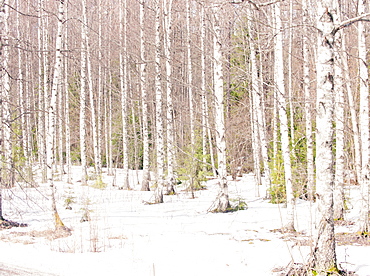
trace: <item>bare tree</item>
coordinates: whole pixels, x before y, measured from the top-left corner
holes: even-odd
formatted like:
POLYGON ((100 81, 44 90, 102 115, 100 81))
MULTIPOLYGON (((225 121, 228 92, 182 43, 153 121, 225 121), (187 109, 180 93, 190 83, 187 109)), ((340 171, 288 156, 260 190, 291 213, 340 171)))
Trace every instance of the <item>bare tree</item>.
POLYGON ((162 106, 163 104, 163 99, 161 83, 162 79, 161 64, 161 24, 160 26, 161 18, 161 0, 156 0, 155 3, 155 100, 156 106, 155 104, 156 137, 156 143, 157 165, 157 175, 156 177, 157 187, 155 191, 155 203, 163 203, 164 176, 164 158, 165 154, 164 149, 164 139, 163 116, 162 106))
POLYGON ((214 54, 213 52, 214 64, 214 92, 215 98, 214 102, 215 110, 215 120, 216 142, 218 165, 218 176, 220 188, 219 194, 218 194, 214 208, 215 211, 225 212, 230 206, 229 200, 227 176, 226 161, 225 117, 224 110, 224 97, 223 74, 222 40, 221 35, 220 21, 221 15, 220 16, 221 9, 219 4, 215 4, 212 6, 213 16, 213 29, 214 33, 213 40, 214 54))
POLYGON ((174 185, 176 181, 174 170, 175 156, 174 123, 173 96, 172 63, 171 42, 172 26, 173 22, 172 17, 172 0, 164 0, 163 2, 164 10, 164 23, 165 31, 164 50, 166 59, 165 62, 166 70, 167 112, 167 165, 167 194, 175 194, 174 185))
MULTIPOLYGON (((358 22, 358 44, 359 66, 359 73, 360 101, 359 121, 360 129, 362 162, 361 160, 361 176, 360 180, 361 190, 361 201, 360 228, 359 230, 361 233, 368 232, 370 228, 369 219, 369 187, 370 183, 369 166, 370 143, 369 130, 369 96, 368 79, 367 54, 364 23, 361 21, 358 22)), ((361 15, 365 14, 365 0, 358 0, 358 14, 361 15)))
POLYGON ((327 272, 337 268, 336 259, 334 230, 333 209, 333 187, 334 183, 333 164, 333 154, 332 150, 334 130, 333 132, 334 92, 334 50, 332 46, 334 42, 334 19, 337 15, 337 11, 333 1, 329 0, 321 0, 317 2, 318 6, 317 33, 318 44, 317 57, 317 96, 316 137, 316 192, 318 208, 317 212, 316 234, 313 255, 313 267, 318 275, 327 275, 327 272))
MULTIPOLYGON (((80 100, 80 146, 81 164, 82 170, 81 175, 81 179, 82 185, 87 185, 87 165, 86 142, 86 98, 87 94, 86 90, 87 76, 87 64, 86 66, 87 59, 86 32, 86 28, 84 24, 82 24, 81 29, 81 70, 80 77, 81 75, 80 100)), ((86 15, 86 0, 82 0, 83 17, 87 16, 86 15)))
POLYGON ((288 230, 294 230, 294 214, 295 202, 292 181, 292 175, 288 128, 287 108, 285 96, 283 57, 283 37, 281 19, 280 3, 275 3, 275 21, 277 33, 275 37, 275 64, 274 71, 276 95, 277 99, 280 124, 281 140, 281 149, 283 157, 285 180, 287 211, 287 221, 284 227, 288 230))
POLYGON ((52 191, 52 208, 55 221, 55 228, 64 228, 64 225, 62 221, 59 216, 56 206, 55 198, 54 194, 55 190, 53 180, 54 166, 56 158, 55 157, 55 152, 54 150, 56 145, 55 141, 56 133, 56 124, 57 102, 58 92, 61 87, 62 81, 62 44, 63 32, 64 10, 64 0, 59 0, 58 22, 56 42, 56 47, 55 62, 53 74, 53 83, 52 85, 50 102, 48 106, 48 125, 46 149, 47 155, 47 179, 52 191))
POLYGON ((120 7, 119 11, 120 15, 120 62, 120 83, 122 106, 122 137, 123 159, 123 181, 122 188, 128 190, 130 189, 129 180, 128 173, 129 175, 129 163, 128 153, 129 155, 128 146, 128 126, 127 121, 128 113, 127 109, 128 103, 128 79, 127 52, 127 2, 128 1, 124 0, 120 2, 120 7))
POLYGON ((148 114, 148 110, 147 87, 147 76, 146 69, 147 71, 146 57, 145 34, 145 25, 144 27, 145 19, 145 6, 146 1, 142 0, 140 3, 140 68, 139 72, 140 76, 141 98, 142 106, 142 124, 143 146, 143 175, 141 191, 150 191, 149 184, 150 179, 149 162, 149 137, 148 114))

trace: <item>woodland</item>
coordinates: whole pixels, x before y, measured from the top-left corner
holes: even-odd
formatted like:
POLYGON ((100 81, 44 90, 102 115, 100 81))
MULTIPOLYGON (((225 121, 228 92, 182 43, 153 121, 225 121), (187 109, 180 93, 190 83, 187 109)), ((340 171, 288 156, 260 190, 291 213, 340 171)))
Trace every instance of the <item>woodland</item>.
MULTIPOLYGON (((279 231, 298 234, 297 202, 315 207, 315 221, 308 221, 314 227, 309 262, 283 275, 352 275, 337 265, 335 225, 353 224, 351 236, 367 245, 369 237, 370 134, 369 119, 369 54, 370 2, 363 0, 134 0, 32 0, 0 0, 0 121, 0 228, 24 226, 14 218, 7 216, 7 207, 14 197, 13 207, 21 196, 38 192, 49 198, 50 219, 56 231, 71 233, 60 212, 60 182, 74 186, 104 189, 108 186, 117 193, 150 194, 142 203, 151 207, 167 204, 168 198, 179 196, 181 189, 195 199, 213 183, 217 190, 207 211, 213 214, 238 212, 249 205, 241 199, 231 200, 229 186, 248 175, 248 181, 253 182, 255 196, 277 206, 284 206, 282 224, 279 231), (348 190, 358 189, 356 215, 347 220, 350 202, 348 190)), ((74 203, 72 196, 64 199, 65 208, 74 203)), ((89 220, 89 212, 85 212, 83 219, 89 220)))

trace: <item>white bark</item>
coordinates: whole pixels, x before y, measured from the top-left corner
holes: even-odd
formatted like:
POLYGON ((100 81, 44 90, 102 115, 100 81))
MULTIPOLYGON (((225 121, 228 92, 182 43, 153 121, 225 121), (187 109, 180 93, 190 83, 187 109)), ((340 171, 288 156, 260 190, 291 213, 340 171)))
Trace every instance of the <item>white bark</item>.
POLYGON ((146 65, 145 40, 144 26, 145 18, 145 0, 140 1, 140 56, 141 60, 140 69, 140 82, 141 90, 142 112, 142 118, 143 152, 143 175, 141 191, 149 191, 150 172, 149 169, 149 137, 148 114, 148 107, 147 90, 146 83, 147 85, 146 69, 147 63, 146 65))
POLYGON ((52 183, 53 179, 53 170, 55 163, 56 159, 55 152, 56 143, 55 141, 57 125, 57 102, 59 89, 61 85, 62 75, 62 45, 63 31, 64 9, 64 1, 60 1, 59 7, 58 20, 57 34, 56 43, 56 48, 55 63, 53 73, 53 79, 51 93, 50 101, 48 104, 48 129, 46 138, 47 168, 47 176, 48 182, 52 183))
POLYGON ((250 57, 250 64, 251 84, 252 82, 250 93, 250 109, 251 127, 252 149, 253 153, 254 169, 256 189, 255 190, 256 196, 259 196, 259 185, 261 185, 260 153, 261 150, 260 145, 261 138, 259 129, 260 125, 258 121, 257 110, 261 108, 259 94, 259 82, 257 66, 256 51, 254 42, 252 37, 255 37, 253 30, 251 12, 250 7, 247 12, 248 14, 248 28, 250 33, 249 37, 250 57))
POLYGON ((215 107, 215 119, 216 141, 218 164, 218 174, 220 189, 216 202, 215 210, 218 211, 225 212, 229 206, 228 184, 227 180, 226 157, 226 148, 225 125, 225 115, 223 77, 223 68, 222 45, 221 37, 220 18, 219 14, 221 9, 218 5, 213 5, 214 26, 213 24, 214 32, 213 42, 214 51, 213 55, 214 61, 214 87, 215 99, 214 103, 215 107))
POLYGON ((12 169, 12 155, 11 128, 10 95, 10 79, 8 70, 9 70, 10 55, 9 48, 9 11, 8 0, 3 0, 0 6, 1 8, 0 14, 1 18, 0 22, 2 30, 1 43, 2 50, 1 52, 2 56, 0 57, 2 62, 1 67, 1 94, 2 110, 0 110, 2 113, 2 122, 3 140, 3 150, 5 165, 1 164, 1 166, 5 171, 5 173, 2 173, 4 186, 12 187, 14 183, 12 182, 14 181, 12 169))
POLYGON ((351 79, 349 75, 349 70, 348 59, 347 55, 342 53, 347 53, 346 52, 346 43, 345 34, 343 31, 342 38, 342 52, 341 51, 342 56, 343 72, 344 73, 346 89, 347 93, 348 103, 351 116, 351 121, 354 149, 355 154, 354 159, 356 176, 355 181, 359 184, 361 177, 361 150, 360 139, 359 128, 358 117, 356 109, 356 105, 355 103, 351 85, 351 79))
MULTIPOLYGON (((334 196, 334 219, 340 220, 344 219, 344 171, 345 167, 344 164, 345 160, 344 145, 344 113, 344 82, 343 77, 342 62, 340 52, 342 49, 342 36, 343 32, 340 31, 336 33, 334 48, 335 46, 335 54, 334 67, 335 79, 334 83, 335 89, 335 131, 336 141, 335 154, 336 152, 335 161, 335 173, 334 196)), ((334 1, 336 2, 337 9, 339 12, 339 5, 338 1, 334 1)), ((336 25, 340 22, 339 16, 336 16, 337 20, 336 25)))
POLYGON ((45 0, 41 0, 42 14, 42 41, 43 63, 43 104, 41 112, 43 115, 44 127, 42 135, 43 140, 42 159, 42 165, 41 163, 42 170, 42 174, 43 182, 47 182, 47 169, 48 171, 47 164, 47 137, 48 125, 49 125, 47 113, 45 111, 49 110, 49 53, 49 45, 48 20, 47 13, 44 11, 45 7, 45 0))
POLYGON ((280 3, 275 4, 276 29, 278 32, 275 37, 275 65, 274 69, 275 85, 280 123, 281 141, 281 147, 284 165, 285 181, 286 192, 287 212, 287 221, 284 227, 289 230, 294 230, 294 210, 295 202, 292 181, 292 175, 290 153, 289 142, 288 121, 286 109, 287 107, 285 97, 284 77, 283 54, 283 37, 281 20, 280 3))
POLYGON ((316 194, 318 207, 317 211, 316 236, 313 254, 313 266, 318 275, 327 275, 327 271, 336 269, 336 260, 333 213, 333 187, 334 183, 333 162, 333 154, 332 150, 333 142, 333 135, 334 83, 334 52, 333 48, 334 38, 332 31, 334 27, 334 23, 333 19, 336 15, 335 7, 331 0, 320 0, 318 3, 318 10, 317 25, 318 31, 317 70, 317 101, 316 132, 316 194))
POLYGON ((97 104, 97 145, 96 143, 97 149, 97 159, 99 163, 96 170, 102 173, 102 139, 103 141, 102 120, 103 116, 102 111, 102 102, 104 98, 103 91, 103 84, 102 51, 102 38, 103 34, 102 29, 102 12, 103 14, 102 7, 102 1, 98 1, 98 19, 99 23, 98 32, 98 84, 97 91, 98 89, 97 104))
MULTIPOLYGON (((70 120, 70 116, 69 94, 68 71, 68 58, 65 54, 64 59, 64 82, 65 104, 65 120, 64 118, 65 126, 65 136, 66 158, 66 167, 67 179, 67 183, 72 183, 72 173, 71 150, 71 141, 70 120)), ((64 48, 67 53, 68 49, 68 30, 67 25, 66 23, 64 34, 65 34, 64 43, 64 48)), ((65 18, 68 18, 67 14, 68 12, 68 1, 65 5, 65 18)))
POLYGON ((122 188, 128 190, 130 189, 128 174, 129 165, 128 150, 128 126, 127 121, 128 113, 127 109, 128 103, 128 94, 127 59, 127 2, 124 0, 120 2, 120 41, 121 45, 120 56, 120 79, 122 115, 122 137, 123 159, 123 179, 122 188))
POLYGON ((155 104, 156 137, 157 168, 157 187, 155 191, 155 203, 163 203, 164 176, 164 158, 165 154, 164 147, 164 138, 163 121, 162 106, 163 102, 162 98, 161 75, 161 67, 160 65, 161 61, 160 56, 161 58, 160 16, 161 18, 160 0, 156 0, 155 5, 155 100, 156 106, 155 104))
POLYGON ((48 106, 48 128, 46 140, 47 172, 47 178, 52 190, 52 208, 55 221, 55 228, 64 227, 63 223, 59 217, 56 207, 55 199, 54 195, 53 176, 53 170, 56 159, 55 152, 56 140, 55 142, 56 132, 56 126, 57 122, 56 118, 57 112, 57 103, 58 93, 60 89, 62 82, 62 45, 63 31, 64 9, 64 1, 60 0, 59 2, 58 21, 56 42, 56 46, 55 63, 53 73, 53 79, 51 93, 50 102, 48 106))
MULTIPOLYGON (((368 232, 370 228, 369 219, 369 187, 370 183, 369 166, 370 141, 369 128, 369 99, 368 76, 367 60, 366 57, 367 52, 365 40, 365 29, 363 21, 358 21, 358 44, 359 66, 359 77, 360 99, 359 121, 361 141, 361 153, 362 155, 360 184, 361 188, 361 202, 360 225, 359 232, 368 232)), ((358 0, 358 14, 361 15, 365 13, 365 0, 358 0)))
POLYGON ((172 0, 163 0, 164 11, 165 17, 164 16, 165 26, 165 37, 164 50, 166 59, 165 63, 166 69, 166 81, 167 103, 167 189, 166 193, 171 194, 175 193, 174 186, 176 181, 174 172, 175 152, 174 129, 173 102, 172 89, 173 91, 172 76, 172 55, 171 51, 172 17, 172 0))
POLYGON ((42 19, 43 13, 42 11, 43 7, 43 0, 39 0, 38 6, 39 10, 38 17, 39 15, 38 22, 38 72, 38 114, 37 112, 38 120, 37 133, 38 155, 38 161, 40 165, 42 173, 42 182, 46 182, 46 177, 45 173, 46 169, 44 171, 45 159, 45 113, 43 112, 45 109, 45 105, 43 93, 43 74, 44 70, 43 55, 43 28, 45 28, 44 23, 43 25, 44 20, 42 19))
MULTIPOLYGON (((314 196, 314 186, 315 182, 314 177, 314 161, 313 144, 312 121, 312 116, 311 112, 312 108, 312 96, 310 84, 309 53, 309 46, 308 35, 309 31, 306 27, 303 33, 302 48, 303 46, 303 87, 305 102, 305 119, 306 137, 307 159, 307 192, 308 200, 312 201, 314 196)), ((303 23, 308 26, 309 22, 309 15, 308 11, 307 0, 302 0, 303 18, 303 23)))
POLYGON ((293 75, 292 71, 293 63, 292 65, 293 49, 293 0, 289 0, 289 28, 288 49, 288 96, 290 115, 289 117, 290 121, 290 136, 292 147, 292 152, 294 155, 295 138, 294 117, 293 95, 293 75))
POLYGON ((194 158, 195 137, 194 120, 194 102, 193 104, 194 99, 193 84, 192 86, 193 78, 192 66, 191 55, 191 40, 190 25, 191 13, 189 0, 186 0, 186 33, 187 61, 187 80, 189 100, 189 104, 190 126, 190 137, 191 157, 194 158))
POLYGON ((91 116, 90 120, 92 129, 91 128, 93 140, 93 148, 95 168, 95 173, 98 178, 101 174, 101 161, 99 152, 98 147, 97 126, 96 117, 95 104, 93 84, 91 58, 91 54, 88 23, 87 16, 87 8, 86 3, 84 3, 83 14, 83 24, 85 35, 86 56, 87 68, 87 79, 89 95, 91 116))
MULTIPOLYGON (((27 124, 27 118, 28 116, 26 112, 27 108, 26 107, 28 94, 25 89, 24 82, 24 75, 22 67, 24 63, 21 47, 20 44, 17 51, 18 57, 18 85, 19 101, 21 121, 22 134, 22 138, 21 145, 23 149, 23 154, 26 159, 26 162, 28 162, 30 157, 30 150, 28 142, 29 131, 29 127, 27 124)), ((16 15, 16 21, 17 37, 20 43, 22 37, 20 23, 20 16, 18 12, 16 15)), ((20 0, 16 0, 16 10, 21 12, 20 0)))
MULTIPOLYGON (((258 108, 256 104, 256 100, 253 94, 253 86, 252 89, 250 97, 250 110, 251 128, 251 132, 252 148, 253 154, 255 181, 255 194, 258 198, 260 196, 259 189, 259 185, 261 185, 261 179, 260 158, 260 149, 259 144, 260 136, 259 138, 258 128, 257 113, 256 109, 258 108)), ((251 52, 251 56, 253 55, 251 52)))
MULTIPOLYGON (((86 90, 87 74, 86 76, 87 66, 86 64, 87 60, 86 31, 85 27, 82 23, 81 30, 81 76, 80 99, 80 149, 81 167, 82 171, 81 172, 81 184, 86 186, 87 182, 87 167, 86 144, 86 90)), ((86 10, 86 0, 82 0, 82 5, 83 13, 86 13, 85 8, 86 10)))
POLYGON ((201 33, 200 38, 201 72, 201 83, 200 87, 201 93, 201 99, 202 103, 201 107, 202 129, 202 149, 203 161, 204 165, 203 166, 204 170, 207 170, 205 165, 207 160, 206 158, 207 150, 207 115, 206 82, 206 64, 205 51, 206 47, 205 43, 206 39, 206 32, 205 9, 205 3, 201 3, 200 20, 200 25, 201 33))
MULTIPOLYGON (((268 152, 268 144, 266 138, 265 116, 264 109, 264 103, 262 93, 262 80, 263 82, 262 74, 262 66, 260 66, 260 79, 258 76, 257 64, 256 49, 255 41, 251 38, 255 35, 251 35, 249 40, 250 50, 251 52, 250 57, 251 71, 252 93, 254 104, 255 109, 256 107, 256 131, 258 131, 258 135, 259 137, 258 141, 263 163, 264 167, 264 173, 268 188, 271 184, 270 173, 269 161, 268 152)), ((253 26, 250 8, 248 13, 249 17, 249 30, 253 33, 253 26)))

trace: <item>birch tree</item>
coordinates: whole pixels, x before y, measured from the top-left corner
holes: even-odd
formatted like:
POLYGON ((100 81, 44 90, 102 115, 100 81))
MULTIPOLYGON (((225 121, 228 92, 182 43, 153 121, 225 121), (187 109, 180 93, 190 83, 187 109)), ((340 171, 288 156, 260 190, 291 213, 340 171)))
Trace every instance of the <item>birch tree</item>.
POLYGON ((129 170, 128 145, 128 128, 127 119, 128 113, 127 109, 128 101, 128 93, 127 58, 127 4, 126 0, 122 0, 124 1, 120 1, 120 7, 119 11, 120 15, 120 41, 121 45, 120 50, 120 86, 121 90, 122 120, 122 137, 123 159, 123 180, 122 188, 128 190, 130 189, 129 182, 128 174, 129 170))
POLYGON ((293 190, 292 179, 291 161, 290 156, 289 139, 288 128, 287 107, 285 97, 284 73, 283 60, 283 37, 281 19, 280 2, 275 4, 275 26, 278 33, 275 35, 275 63, 274 67, 275 89, 275 94, 277 98, 280 125, 281 139, 281 148, 284 166, 285 184, 286 191, 287 213, 287 221, 284 228, 290 231, 294 229, 294 210, 295 202, 293 190))
POLYGON ((213 44, 214 50, 213 54, 214 62, 213 68, 214 72, 214 92, 215 98, 214 102, 215 116, 216 142, 218 165, 218 175, 220 190, 215 202, 214 211, 225 212, 230 205, 229 201, 228 188, 226 164, 225 116, 223 77, 223 68, 222 46, 220 22, 220 16, 221 8, 220 4, 215 4, 212 6, 213 16, 213 29, 214 33, 213 38, 213 44))
MULTIPOLYGON (((7 81, 7 62, 6 57, 4 54, 5 47, 3 46, 7 44, 7 37, 6 28, 8 16, 7 14, 8 10, 6 8, 5 4, 7 4, 6 0, 0 0, 0 53, 0 76, 1 80, 0 87, 0 121, 1 125, 0 136, 0 152, 3 156, 5 149, 5 133, 4 129, 7 127, 5 119, 6 111, 5 107, 6 103, 5 99, 6 99, 8 93, 7 81)), ((2 195, 4 186, 4 179, 3 177, 6 167, 2 161, 0 167, 0 221, 4 221, 3 212, 3 201, 2 195)))
MULTIPOLYGON (((344 171, 345 167, 344 138, 344 117, 345 113, 344 106, 344 86, 342 64, 342 57, 340 53, 342 49, 342 38, 343 30, 336 32, 334 47, 335 51, 334 70, 334 74, 335 79, 334 83, 335 89, 335 105, 334 109, 335 113, 335 136, 336 140, 335 153, 335 177, 334 194, 333 198, 334 202, 334 219, 339 220, 344 220, 344 171)), ((338 14, 336 18, 338 22, 334 22, 339 25, 340 18, 340 14, 338 14)), ((338 1, 335 1, 338 13, 340 9, 338 1)))
POLYGON ((149 135, 148 116, 148 112, 147 86, 147 79, 146 66, 147 68, 146 59, 146 52, 144 27, 145 17, 145 0, 141 0, 140 3, 140 68, 139 72, 140 76, 141 98, 142 106, 142 124, 143 146, 143 175, 141 191, 150 191, 149 184, 150 179, 149 162, 149 135))
POLYGON ((307 0, 302 0, 303 18, 304 29, 303 34, 302 42, 303 54, 303 87, 305 102, 305 127, 307 158, 307 192, 308 200, 312 201, 314 196, 314 161, 313 144, 312 121, 312 116, 311 112, 312 108, 312 98, 310 82, 309 55, 309 42, 308 35, 309 31, 306 26, 309 26, 309 12, 307 2, 307 0))
POLYGON ((87 10, 86 2, 83 11, 83 25, 85 34, 86 44, 85 42, 86 50, 87 76, 86 80, 87 80, 90 105, 91 119, 90 117, 93 145, 93 149, 95 169, 95 173, 98 179, 101 178, 101 159, 98 144, 97 121, 96 116, 95 101, 93 83, 93 76, 91 60, 90 37, 88 25, 87 10))
POLYGON ((335 246, 333 210, 333 187, 334 183, 333 164, 333 153, 332 151, 334 130, 333 132, 334 92, 334 23, 334 19, 337 15, 334 2, 330 0, 318 0, 317 35, 318 42, 317 55, 317 101, 316 106, 317 110, 316 123, 316 182, 317 212, 316 233, 313 254, 313 268, 318 275, 327 275, 328 272, 337 269, 335 246))
MULTIPOLYGON (((71 150, 71 142, 70 119, 70 99, 69 94, 68 71, 68 56, 64 54, 64 82, 65 104, 65 121, 64 119, 65 125, 65 135, 66 159, 66 163, 67 183, 72 183, 72 173, 71 150)), ((65 24, 64 37, 64 48, 67 53, 68 50, 68 31, 67 24, 65 24)), ((65 5, 65 18, 68 18, 67 13, 68 15, 68 1, 65 5)))
POLYGON ((2 180, 5 185, 3 186, 12 187, 14 184, 14 174, 12 166, 13 161, 12 156, 11 123, 10 96, 10 92, 11 86, 9 72, 10 57, 9 44, 9 4, 8 0, 3 0, 5 1, 0 2, 1 11, 0 12, 1 19, 0 23, 2 28, 1 31, 1 63, 1 95, 2 108, 0 112, 2 112, 2 142, 3 160, 1 166, 3 170, 2 173, 2 180))
POLYGON ((163 0, 164 11, 165 33, 164 47, 166 72, 166 85, 167 107, 167 148, 167 194, 175 194, 174 185, 176 180, 174 172, 175 152, 174 130, 173 105, 173 96, 172 89, 173 91, 172 68, 171 38, 172 30, 172 0, 163 0))
MULTIPOLYGON (((369 232, 370 228, 369 219, 369 187, 370 183, 369 166, 369 148, 370 144, 369 127, 369 99, 368 76, 367 58, 366 60, 367 50, 365 40, 365 30, 363 21, 358 21, 358 45, 359 67, 359 79, 360 99, 359 122, 360 127, 361 147, 362 160, 361 161, 361 176, 360 180, 361 190, 361 202, 360 225, 359 231, 362 233, 369 232)), ((365 14, 365 0, 358 0, 358 14, 361 15, 365 14)))
POLYGON ((156 143, 157 165, 157 175, 156 177, 157 187, 155 191, 155 203, 163 203, 164 176, 164 158, 165 154, 164 149, 164 134, 163 121, 162 106, 163 102, 162 98, 161 75, 161 28, 160 24, 161 20, 161 0, 156 0, 155 3, 155 104, 156 102, 155 109, 156 135, 156 143))
POLYGON ((56 46, 55 63, 53 73, 53 81, 52 85, 50 102, 48 106, 48 125, 46 149, 47 157, 47 176, 48 182, 52 190, 52 209, 55 221, 54 221, 56 229, 65 227, 59 216, 56 206, 55 198, 54 194, 53 171, 54 166, 56 158, 54 149, 56 144, 55 142, 56 132, 56 122, 57 102, 58 92, 61 87, 62 81, 62 44, 63 32, 64 10, 64 0, 59 0, 58 22, 56 42, 56 46))
MULTIPOLYGON (((82 24, 81 27, 81 71, 80 75, 81 79, 80 81, 81 85, 80 90, 80 130, 79 128, 80 134, 80 143, 81 173, 81 184, 86 186, 87 182, 87 167, 86 144, 86 94, 87 72, 87 66, 86 64, 87 60, 86 31, 84 24, 82 24)), ((86 12, 86 0, 83 0, 82 3, 83 14, 87 13, 86 12)))
POLYGON ((43 111, 49 110, 49 91, 50 93, 49 84, 49 40, 48 23, 48 19, 45 6, 45 0, 41 0, 42 18, 41 16, 42 24, 42 50, 43 56, 42 54, 43 59, 42 78, 43 83, 42 84, 43 89, 41 97, 43 97, 43 104, 41 110, 43 123, 43 127, 40 140, 42 140, 41 147, 42 145, 41 154, 41 163, 43 182, 47 182, 47 133, 48 123, 49 125, 47 113, 43 111))

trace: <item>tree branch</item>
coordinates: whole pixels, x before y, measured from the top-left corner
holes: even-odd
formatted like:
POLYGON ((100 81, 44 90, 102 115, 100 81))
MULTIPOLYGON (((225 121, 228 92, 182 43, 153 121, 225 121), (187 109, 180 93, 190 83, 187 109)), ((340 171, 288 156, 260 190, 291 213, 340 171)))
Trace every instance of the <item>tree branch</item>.
MULTIPOLYGON (((260 7, 268 6, 274 4, 278 2, 281 2, 285 0, 275 0, 268 2, 258 4, 251 0, 246 0, 246 1, 252 5, 258 10, 260 10, 260 7)), ((239 4, 245 1, 245 0, 233 0, 229 3, 235 4, 239 4)))
POLYGON ((365 19, 364 17, 370 16, 370 13, 366 13, 359 16, 346 20, 342 22, 336 27, 334 28, 332 32, 334 36, 339 30, 340 30, 353 24, 359 21, 363 21, 370 22, 370 19, 365 19))

